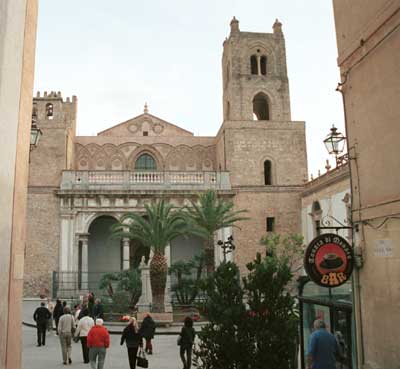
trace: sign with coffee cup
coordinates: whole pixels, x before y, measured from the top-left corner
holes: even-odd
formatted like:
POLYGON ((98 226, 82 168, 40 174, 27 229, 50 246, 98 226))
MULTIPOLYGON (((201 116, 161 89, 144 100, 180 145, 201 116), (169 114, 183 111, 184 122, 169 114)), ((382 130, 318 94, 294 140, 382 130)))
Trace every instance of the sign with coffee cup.
POLYGON ((341 285, 347 282, 352 274, 354 263, 354 255, 353 250, 349 243, 342 237, 335 234, 328 233, 320 235, 311 241, 305 252, 304 265, 306 271, 311 280, 320 286, 333 288, 341 285))

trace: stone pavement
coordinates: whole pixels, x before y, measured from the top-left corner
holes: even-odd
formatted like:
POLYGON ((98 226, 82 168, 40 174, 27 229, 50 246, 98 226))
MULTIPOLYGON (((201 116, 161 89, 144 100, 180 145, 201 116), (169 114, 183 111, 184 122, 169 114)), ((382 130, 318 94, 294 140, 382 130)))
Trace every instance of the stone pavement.
MULTIPOLYGON (((36 329, 30 327, 22 326, 23 336, 22 369, 38 369, 75 368, 83 368, 90 369, 89 364, 84 364, 83 362, 80 343, 73 343, 72 350, 72 365, 63 366, 59 338, 52 333, 46 335, 46 346, 36 347, 36 329)), ((178 347, 176 343, 177 335, 157 335, 154 340, 154 354, 147 356, 149 360, 149 369, 182 369, 182 364, 180 361, 178 347)), ((120 335, 111 335, 111 344, 107 352, 104 369, 128 369, 129 367, 126 346, 120 346, 120 335)))

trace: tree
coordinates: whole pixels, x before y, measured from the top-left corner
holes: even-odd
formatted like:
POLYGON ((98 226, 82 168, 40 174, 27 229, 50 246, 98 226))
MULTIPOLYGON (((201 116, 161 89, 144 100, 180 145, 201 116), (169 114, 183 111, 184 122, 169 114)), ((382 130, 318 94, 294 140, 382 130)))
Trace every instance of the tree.
POLYGON ((100 280, 99 288, 103 290, 107 290, 108 295, 112 298, 115 309, 123 310, 119 312, 126 312, 130 308, 134 308, 139 300, 142 293, 141 273, 136 269, 132 269, 130 270, 125 270, 120 272, 103 274, 100 280), (121 301, 126 301, 126 304, 121 304, 121 301))
POLYGON ((206 292, 207 300, 198 307, 209 318, 209 324, 203 327, 199 334, 200 342, 194 353, 196 366, 203 369, 250 369, 250 356, 252 352, 252 343, 249 337, 249 331, 246 327, 246 307, 244 301, 244 297, 243 290, 240 284, 239 270, 235 264, 231 262, 221 263, 213 275, 207 278, 202 288, 206 292))
POLYGON ((205 311, 209 318, 210 324, 204 327, 200 335, 201 341, 199 349, 194 352, 200 369, 217 369, 221 368, 234 369, 295 369, 296 341, 298 334, 298 316, 295 301, 288 289, 293 278, 293 262, 302 252, 302 238, 298 236, 289 236, 284 238, 274 235, 263 238, 261 242, 266 245, 266 252, 265 257, 258 253, 254 261, 247 264, 248 274, 242 279, 243 284, 239 284, 238 268, 231 262, 221 264, 214 274, 215 280, 209 279, 203 288, 207 291, 208 298, 204 305, 205 311))
POLYGON ((191 206, 185 207, 185 214, 191 233, 200 237, 204 240, 204 248, 206 259, 207 272, 210 273, 214 271, 214 234, 220 229, 227 227, 235 226, 235 222, 246 220, 249 219, 240 215, 246 212, 246 210, 233 211, 234 203, 219 199, 216 192, 211 190, 209 190, 199 196, 198 202, 191 202, 191 206))
POLYGON ((173 263, 169 269, 170 274, 174 275, 176 280, 172 287, 172 291, 174 292, 179 304, 184 305, 191 305, 195 300, 199 292, 199 286, 201 281, 204 264, 204 254, 198 254, 188 261, 179 260, 173 263), (195 277, 192 276, 195 272, 195 277))
POLYGON ((112 228, 113 237, 121 238, 126 237, 138 241, 144 246, 153 250, 153 256, 150 262, 150 281, 152 290, 153 308, 153 312, 164 312, 165 289, 166 285, 168 267, 165 255, 165 249, 170 242, 187 231, 186 223, 180 211, 175 211, 171 205, 162 200, 156 203, 145 204, 146 213, 142 216, 141 214, 131 213, 124 215, 118 224, 115 224, 112 228))

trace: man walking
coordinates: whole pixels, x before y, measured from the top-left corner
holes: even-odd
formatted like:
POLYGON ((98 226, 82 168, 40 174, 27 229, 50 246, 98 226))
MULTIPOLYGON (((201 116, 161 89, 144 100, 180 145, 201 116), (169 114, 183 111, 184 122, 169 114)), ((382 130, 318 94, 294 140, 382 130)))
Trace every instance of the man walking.
POLYGON ((59 320, 57 329, 60 341, 62 352, 63 364, 66 365, 67 363, 71 364, 72 362, 71 358, 72 344, 72 336, 75 330, 75 323, 74 318, 71 314, 71 310, 69 306, 64 306, 64 313, 59 320))
POLYGON ((314 323, 314 332, 311 334, 308 347, 307 360, 307 369, 336 369, 336 358, 339 353, 339 349, 337 341, 334 335, 330 333, 326 330, 326 326, 324 320, 317 319, 314 323))
POLYGON ((41 302, 41 306, 36 309, 34 313, 33 318, 36 323, 37 329, 37 346, 39 347, 43 345, 44 346, 45 345, 46 331, 49 318, 50 320, 51 314, 47 308, 45 307, 45 303, 41 302))
POLYGON ((87 345, 89 349, 89 357, 91 369, 103 369, 106 354, 106 350, 110 344, 110 338, 109 333, 105 327, 103 327, 103 320, 99 318, 95 320, 96 325, 91 328, 88 334, 87 339, 87 345), (97 360, 97 365, 95 364, 97 360))

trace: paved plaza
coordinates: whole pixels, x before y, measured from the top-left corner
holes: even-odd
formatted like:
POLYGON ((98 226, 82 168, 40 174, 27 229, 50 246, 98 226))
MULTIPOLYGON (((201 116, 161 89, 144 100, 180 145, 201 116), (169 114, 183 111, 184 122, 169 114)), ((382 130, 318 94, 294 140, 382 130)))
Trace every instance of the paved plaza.
MULTIPOLYGON (((89 364, 83 364, 81 348, 80 343, 73 343, 72 350, 72 365, 63 366, 62 361, 60 345, 58 337, 51 333, 46 335, 46 346, 36 347, 36 329, 34 328, 23 326, 23 350, 22 354, 23 358, 23 362, 22 369, 43 369, 66 368, 90 368, 89 364)), ((149 362, 149 369, 181 369, 182 365, 180 361, 178 347, 176 343, 177 335, 157 335, 154 340, 154 354, 148 356, 149 362)), ((120 346, 120 335, 111 335, 111 344, 106 356, 105 369, 128 369, 129 367, 126 346, 120 346)))

